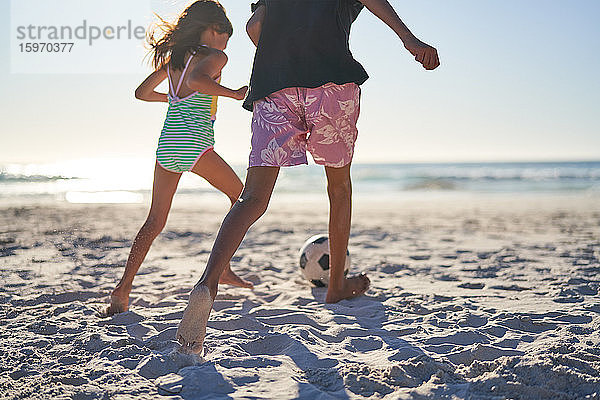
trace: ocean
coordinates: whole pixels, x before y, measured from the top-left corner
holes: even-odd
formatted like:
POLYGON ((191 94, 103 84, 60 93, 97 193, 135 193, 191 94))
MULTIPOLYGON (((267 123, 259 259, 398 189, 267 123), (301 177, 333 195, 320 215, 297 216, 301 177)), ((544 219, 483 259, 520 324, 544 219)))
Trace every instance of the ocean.
MULTIPOLYGON (((600 161, 588 162, 520 162, 498 163, 440 163, 406 164, 357 164, 352 166, 353 190, 355 196, 373 197, 392 196, 435 196, 469 194, 502 194, 537 193, 571 194, 578 193, 600 195, 600 161)), ((54 164, 0 164, 0 202, 18 203, 37 202, 98 203, 140 203, 148 201, 151 193, 153 172, 153 160, 112 159, 108 160, 85 160, 54 164)), ((290 168, 282 168, 275 191, 276 194, 295 197, 323 194, 326 186, 323 168, 315 165, 290 168)), ((177 194, 192 200, 202 198, 208 200, 222 196, 202 179, 192 174, 184 174, 177 194)), ((243 181, 245 173, 245 166, 238 165, 233 168, 243 181)))

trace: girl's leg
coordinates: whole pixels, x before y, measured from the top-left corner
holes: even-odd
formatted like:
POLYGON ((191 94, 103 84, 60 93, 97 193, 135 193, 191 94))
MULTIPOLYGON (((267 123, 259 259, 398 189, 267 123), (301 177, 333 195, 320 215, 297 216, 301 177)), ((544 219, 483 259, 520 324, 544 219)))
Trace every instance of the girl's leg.
POLYGON ((237 175, 229 165, 213 150, 208 150, 197 162, 192 171, 194 173, 205 179, 214 187, 222 192, 229 197, 232 205, 238 200, 243 188, 243 184, 237 175))
POLYGON ((210 255, 205 272, 190 294, 190 298, 177 332, 177 338, 185 351, 197 353, 201 351, 206 330, 206 326, 214 298, 216 297, 219 279, 227 264, 239 246, 250 226, 266 211, 279 171, 279 167, 250 167, 248 172, 244 189, 240 198, 231 209, 223 221, 210 255))
POLYGON ((127 262, 123 276, 117 286, 111 294, 111 304, 106 311, 107 316, 122 312, 127 311, 128 307, 129 295, 131 291, 134 278, 148 251, 154 240, 163 229, 165 225, 171 206, 173 197, 182 174, 168 171, 156 163, 155 168, 151 207, 148 217, 134 240, 127 262))
MULTIPOLYGON (((242 182, 233 170, 214 150, 210 150, 200 158, 192 170, 196 174, 204 178, 214 187, 229 197, 232 207, 241 194, 243 187, 242 182)), ((229 261, 220 278, 219 283, 226 284, 247 288, 253 288, 253 284, 239 277, 231 269, 229 261)))
POLYGON ((329 232, 330 254, 330 280, 326 298, 326 302, 331 303, 361 295, 368 289, 370 281, 364 274, 347 279, 344 275, 344 268, 351 224, 352 202, 352 189, 350 173, 350 163, 346 166, 341 168, 325 167, 328 183, 328 194, 330 202, 329 232))

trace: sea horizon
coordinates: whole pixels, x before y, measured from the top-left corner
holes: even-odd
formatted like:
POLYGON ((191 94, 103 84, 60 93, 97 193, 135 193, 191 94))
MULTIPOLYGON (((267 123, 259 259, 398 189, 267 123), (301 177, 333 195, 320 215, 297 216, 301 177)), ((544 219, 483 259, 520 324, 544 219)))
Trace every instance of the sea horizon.
MULTIPOLYGON (((417 193, 421 195, 433 194, 482 193, 492 194, 513 193, 600 193, 600 161, 496 161, 482 162, 462 161, 464 162, 356 163, 352 167, 354 193, 359 196, 404 194, 417 193)), ((65 201, 71 203, 142 203, 149 199, 152 182, 154 161, 149 159, 131 159, 121 158, 107 163, 102 158, 59 163, 22 164, 16 163, 0 164, 0 201, 23 202, 34 200, 65 201)), ((282 168, 275 193, 294 195, 325 193, 325 175, 322 167, 311 164, 302 168, 282 168)), ((188 196, 221 196, 218 192, 202 179, 191 174, 183 174, 177 194, 188 196)), ((232 168, 243 180, 247 166, 233 163, 232 168)))

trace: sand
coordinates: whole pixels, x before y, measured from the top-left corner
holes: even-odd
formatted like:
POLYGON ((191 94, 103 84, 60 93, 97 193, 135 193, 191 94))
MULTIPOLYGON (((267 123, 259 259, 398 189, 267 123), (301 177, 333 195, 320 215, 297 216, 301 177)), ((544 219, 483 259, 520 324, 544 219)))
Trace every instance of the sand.
POLYGON ((131 242, 147 211, 145 205, 70 205, 59 203, 0 208, 0 399, 138 399, 145 398, 200 399, 254 398, 277 399, 600 399, 600 200, 597 195, 559 196, 464 196, 382 200, 356 199, 350 247, 354 273, 367 272, 373 284, 366 296, 332 305, 324 303, 325 289, 310 287, 299 274, 297 253, 305 238, 327 231, 326 202, 274 201, 267 215, 252 228, 232 262, 232 269, 255 284, 255 290, 221 287, 210 317, 203 356, 179 354, 175 334, 191 289, 201 274, 227 204, 176 203, 164 233, 160 235, 134 283, 130 311, 107 319, 96 316, 121 273, 131 242))

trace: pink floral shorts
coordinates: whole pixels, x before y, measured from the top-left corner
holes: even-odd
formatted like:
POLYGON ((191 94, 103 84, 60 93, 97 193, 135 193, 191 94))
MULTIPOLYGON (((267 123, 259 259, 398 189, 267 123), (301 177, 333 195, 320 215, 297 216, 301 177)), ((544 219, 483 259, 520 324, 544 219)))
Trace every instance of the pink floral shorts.
POLYGON ((315 163, 331 167, 343 167, 351 162, 358 133, 356 126, 360 108, 360 87, 354 83, 340 85, 329 83, 317 88, 287 88, 274 93, 254 103, 253 112, 251 149, 249 166, 292 166, 302 164, 308 164, 306 150, 310 151, 315 163))

